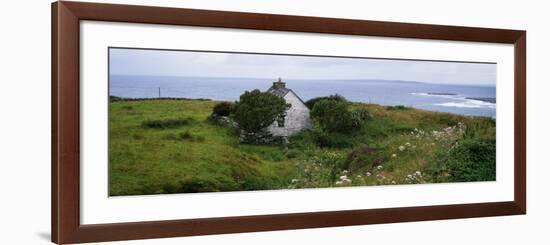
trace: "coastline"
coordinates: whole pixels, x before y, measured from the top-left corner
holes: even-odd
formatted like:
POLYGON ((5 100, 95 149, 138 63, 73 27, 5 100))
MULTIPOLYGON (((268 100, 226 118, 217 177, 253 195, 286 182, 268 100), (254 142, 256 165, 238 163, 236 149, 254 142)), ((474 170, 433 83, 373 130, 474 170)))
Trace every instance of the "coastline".
MULTIPOLYGON (((203 98, 194 98, 172 97, 146 98, 134 98, 122 97, 111 95, 110 94, 109 99, 110 103, 116 102, 137 101, 150 101, 163 100, 186 101, 199 101, 222 102, 235 102, 232 100, 226 100, 203 98)), ((349 101, 354 105, 358 106, 363 105, 371 105, 384 107, 388 108, 395 107, 399 107, 407 109, 411 109, 436 113, 448 114, 467 117, 480 117, 491 118, 495 119, 495 116, 477 115, 473 115, 457 113, 441 110, 432 110, 424 108, 419 108, 414 106, 398 105, 388 105, 377 103, 369 103, 365 102, 349 101)), ((465 98, 467 99, 476 100, 488 103, 492 102, 481 101, 485 98, 465 98)), ((495 99, 493 98, 486 98, 489 99, 495 99)))

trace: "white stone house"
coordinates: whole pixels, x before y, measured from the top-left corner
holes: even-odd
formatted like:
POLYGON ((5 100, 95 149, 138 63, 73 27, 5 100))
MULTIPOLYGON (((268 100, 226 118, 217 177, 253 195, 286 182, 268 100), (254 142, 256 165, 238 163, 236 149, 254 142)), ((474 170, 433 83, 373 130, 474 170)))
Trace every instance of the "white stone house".
POLYGON ((290 89, 286 87, 286 83, 279 78, 277 82, 274 82, 272 86, 267 91, 284 99, 287 103, 291 105, 284 115, 275 120, 267 129, 273 136, 277 136, 288 137, 312 126, 312 122, 310 116, 310 111, 309 109, 298 95, 290 89))

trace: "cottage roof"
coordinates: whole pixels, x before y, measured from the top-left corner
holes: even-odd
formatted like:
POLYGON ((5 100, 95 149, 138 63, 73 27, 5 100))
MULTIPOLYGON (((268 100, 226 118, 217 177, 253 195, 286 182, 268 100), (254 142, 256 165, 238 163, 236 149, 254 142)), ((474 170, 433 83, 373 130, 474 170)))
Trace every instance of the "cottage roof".
POLYGON ((279 81, 273 82, 273 85, 266 91, 269 92, 282 98, 283 97, 290 92, 292 92, 301 102, 305 104, 305 102, 295 93, 290 89, 288 88, 286 88, 286 84, 284 81, 283 83, 280 77, 278 80, 279 81))
POLYGON ((284 97, 287 93, 291 91, 290 89, 286 88, 283 87, 283 88, 273 86, 269 88, 268 91, 269 92, 276 95, 280 97, 284 97))
POLYGON ((273 85, 266 91, 276 95, 280 97, 284 97, 289 91, 291 91, 290 89, 286 88, 286 84, 284 81, 283 83, 280 77, 276 82, 273 82, 273 85))

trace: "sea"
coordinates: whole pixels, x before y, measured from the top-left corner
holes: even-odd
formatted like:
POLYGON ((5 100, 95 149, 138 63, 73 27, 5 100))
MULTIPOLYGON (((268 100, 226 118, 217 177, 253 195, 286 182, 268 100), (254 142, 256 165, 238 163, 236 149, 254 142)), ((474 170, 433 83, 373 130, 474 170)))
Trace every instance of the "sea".
MULTIPOLYGON (((457 85, 426 83, 410 81, 376 80, 371 79, 365 80, 326 80, 286 79, 282 78, 288 88, 292 89, 304 102, 315 97, 339 94, 354 102, 372 103, 390 106, 400 105, 433 111, 444 112, 473 116, 496 117, 496 86, 457 85)), ((151 98, 164 97, 187 98, 200 98, 224 101, 236 101, 243 92, 257 89, 264 91, 268 89, 276 79, 250 78, 197 77, 155 76, 111 75, 109 80, 109 95, 127 98, 151 98)))

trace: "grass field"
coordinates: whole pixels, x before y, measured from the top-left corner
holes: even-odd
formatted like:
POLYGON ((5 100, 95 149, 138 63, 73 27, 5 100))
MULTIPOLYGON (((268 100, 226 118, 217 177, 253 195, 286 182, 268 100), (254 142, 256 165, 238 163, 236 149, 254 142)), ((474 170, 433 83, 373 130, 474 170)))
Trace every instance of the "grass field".
POLYGON ((289 145, 256 145, 240 144, 238 135, 231 128, 218 125, 207 120, 217 102, 205 100, 136 100, 111 102, 109 120, 109 191, 111 196, 175 193, 329 187, 469 181, 490 181, 495 179, 495 122, 492 118, 470 117, 419 110, 400 106, 386 107, 379 105, 354 103, 353 108, 366 108, 372 117, 361 130, 351 135, 324 135, 316 130, 305 131, 291 138, 289 145))

